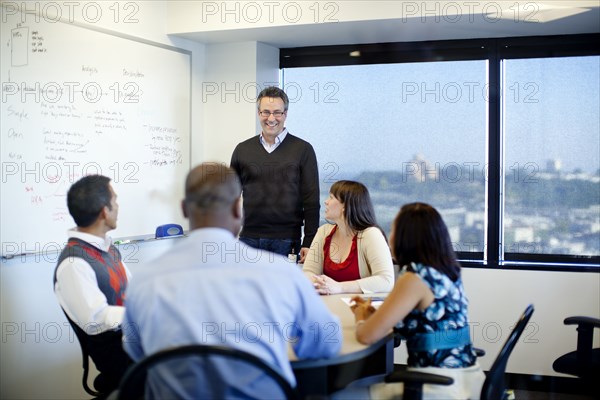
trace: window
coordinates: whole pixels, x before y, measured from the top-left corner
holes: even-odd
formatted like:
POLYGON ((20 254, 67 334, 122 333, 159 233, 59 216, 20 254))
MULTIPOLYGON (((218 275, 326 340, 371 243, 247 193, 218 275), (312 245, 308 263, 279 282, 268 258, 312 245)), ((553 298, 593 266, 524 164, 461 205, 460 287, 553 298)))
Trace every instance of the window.
POLYGON ((380 226, 388 233, 401 204, 416 201, 427 202, 438 208, 448 225, 455 246, 458 250, 483 252, 484 236, 486 133, 486 61, 444 62, 321 67, 317 68, 296 68, 285 71, 285 87, 291 103, 287 125, 289 130, 308 140, 315 149, 320 167, 322 200, 326 200, 330 185, 340 179, 358 180, 369 188, 380 226))
POLYGON ((315 149, 320 167, 322 201, 327 197, 330 185, 340 179, 359 180, 368 186, 374 203, 379 224, 389 233, 392 221, 402 204, 415 201, 429 202, 441 212, 449 228, 454 246, 464 264, 529 268, 598 270, 600 263, 600 99, 599 91, 600 61, 598 50, 582 44, 598 38, 582 37, 521 39, 503 40, 408 43, 383 45, 337 46, 325 48, 281 49, 282 82, 291 102, 287 126, 291 132, 309 141, 315 149))
POLYGON ((504 144, 505 156, 504 251, 507 258, 516 258, 512 253, 580 255, 589 256, 600 255, 600 92, 600 56, 508 60, 504 62, 504 144))

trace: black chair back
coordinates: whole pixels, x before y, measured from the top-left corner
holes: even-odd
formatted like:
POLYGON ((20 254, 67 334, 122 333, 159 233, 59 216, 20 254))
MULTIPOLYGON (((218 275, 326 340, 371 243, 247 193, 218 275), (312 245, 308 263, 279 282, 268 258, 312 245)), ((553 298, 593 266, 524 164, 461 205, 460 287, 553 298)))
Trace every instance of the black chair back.
POLYGON ((490 369, 488 373, 482 389, 481 400, 495 400, 504 398, 505 386, 505 378, 504 378, 506 367, 509 357, 530 319, 534 311, 534 307, 531 303, 526 309, 517 323, 501 350, 490 369))
POLYGON ((577 341, 576 350, 565 354, 556 359, 553 363, 553 369, 557 372, 575 376, 581 379, 586 391, 593 393, 597 388, 597 381, 600 374, 600 348, 593 348, 593 344, 594 330, 600 328, 600 318, 584 316, 571 316, 564 320, 564 325, 577 325, 577 341))
POLYGON ((85 338, 85 332, 73 321, 69 317, 63 309, 63 312, 75 333, 81 348, 82 358, 82 369, 83 367, 82 385, 85 391, 90 395, 96 397, 104 396, 108 394, 103 392, 98 391, 91 388, 88 383, 89 369, 89 361, 90 355, 89 351, 87 347, 87 342, 85 338))
MULTIPOLYGON (((272 379, 280 389, 286 399, 298 399, 299 395, 297 391, 281 374, 260 358, 254 355, 241 350, 228 347, 196 344, 182 346, 166 349, 150 355, 141 360, 130 367, 123 378, 120 385, 117 397, 118 400, 128 400, 138 398, 141 393, 143 393, 147 372, 152 368, 167 361, 171 361, 178 358, 198 357, 205 360, 215 356, 232 361, 236 361, 251 365, 259 371, 272 379)), ((208 374, 214 378, 218 378, 218 372, 212 371, 208 374)))

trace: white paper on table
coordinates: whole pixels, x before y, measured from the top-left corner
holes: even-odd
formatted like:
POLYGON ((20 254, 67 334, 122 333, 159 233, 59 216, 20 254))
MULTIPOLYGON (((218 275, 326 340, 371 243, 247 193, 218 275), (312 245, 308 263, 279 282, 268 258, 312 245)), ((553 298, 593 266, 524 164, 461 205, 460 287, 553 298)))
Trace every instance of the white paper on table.
MULTIPOLYGON (((366 299, 367 298, 371 298, 371 305, 376 309, 382 304, 385 298, 380 296, 360 296, 366 299)), ((350 307, 350 306, 354 304, 353 300, 352 302, 352 297, 341 297, 341 300, 350 307)))

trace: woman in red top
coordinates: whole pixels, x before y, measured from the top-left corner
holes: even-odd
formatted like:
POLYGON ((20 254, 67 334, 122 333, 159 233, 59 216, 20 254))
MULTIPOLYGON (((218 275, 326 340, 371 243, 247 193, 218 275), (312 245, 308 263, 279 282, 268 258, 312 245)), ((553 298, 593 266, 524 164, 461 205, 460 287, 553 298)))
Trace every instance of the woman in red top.
POLYGON ((368 190, 362 183, 351 181, 338 181, 330 188, 330 196, 325 202, 325 219, 332 222, 320 227, 314 239, 302 270, 312 281, 318 293, 323 294, 388 292, 392 289, 394 281, 393 264, 390 251, 385 236, 377 224, 373 207, 368 190))

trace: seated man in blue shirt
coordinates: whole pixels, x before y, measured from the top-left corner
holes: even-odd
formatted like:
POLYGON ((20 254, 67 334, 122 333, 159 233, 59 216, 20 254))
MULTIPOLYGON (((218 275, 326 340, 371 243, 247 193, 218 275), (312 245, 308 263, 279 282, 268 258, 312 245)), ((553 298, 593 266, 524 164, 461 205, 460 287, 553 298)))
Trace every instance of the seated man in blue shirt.
MULTIPOLYGON (((126 309, 124 321, 124 348, 135 361, 166 348, 188 344, 204 344, 234 347, 258 356, 276 369, 295 387, 295 378, 288 359, 288 344, 292 346, 298 358, 327 358, 338 354, 342 343, 342 334, 338 318, 332 315, 299 269, 289 267, 287 259, 278 255, 250 247, 236 240, 242 222, 241 187, 237 173, 221 164, 202 164, 189 172, 185 185, 185 198, 182 203, 183 212, 190 222, 190 234, 144 268, 129 285, 126 295, 126 309)), ((149 376, 146 395, 152 398, 211 398, 211 393, 205 391, 215 380, 206 377, 196 363, 189 368, 165 369, 149 376), (185 376, 192 379, 181 380, 185 376)), ((219 397, 273 398, 271 379, 249 368, 244 369, 237 367, 233 373, 219 363, 219 388, 228 390, 219 397)))

